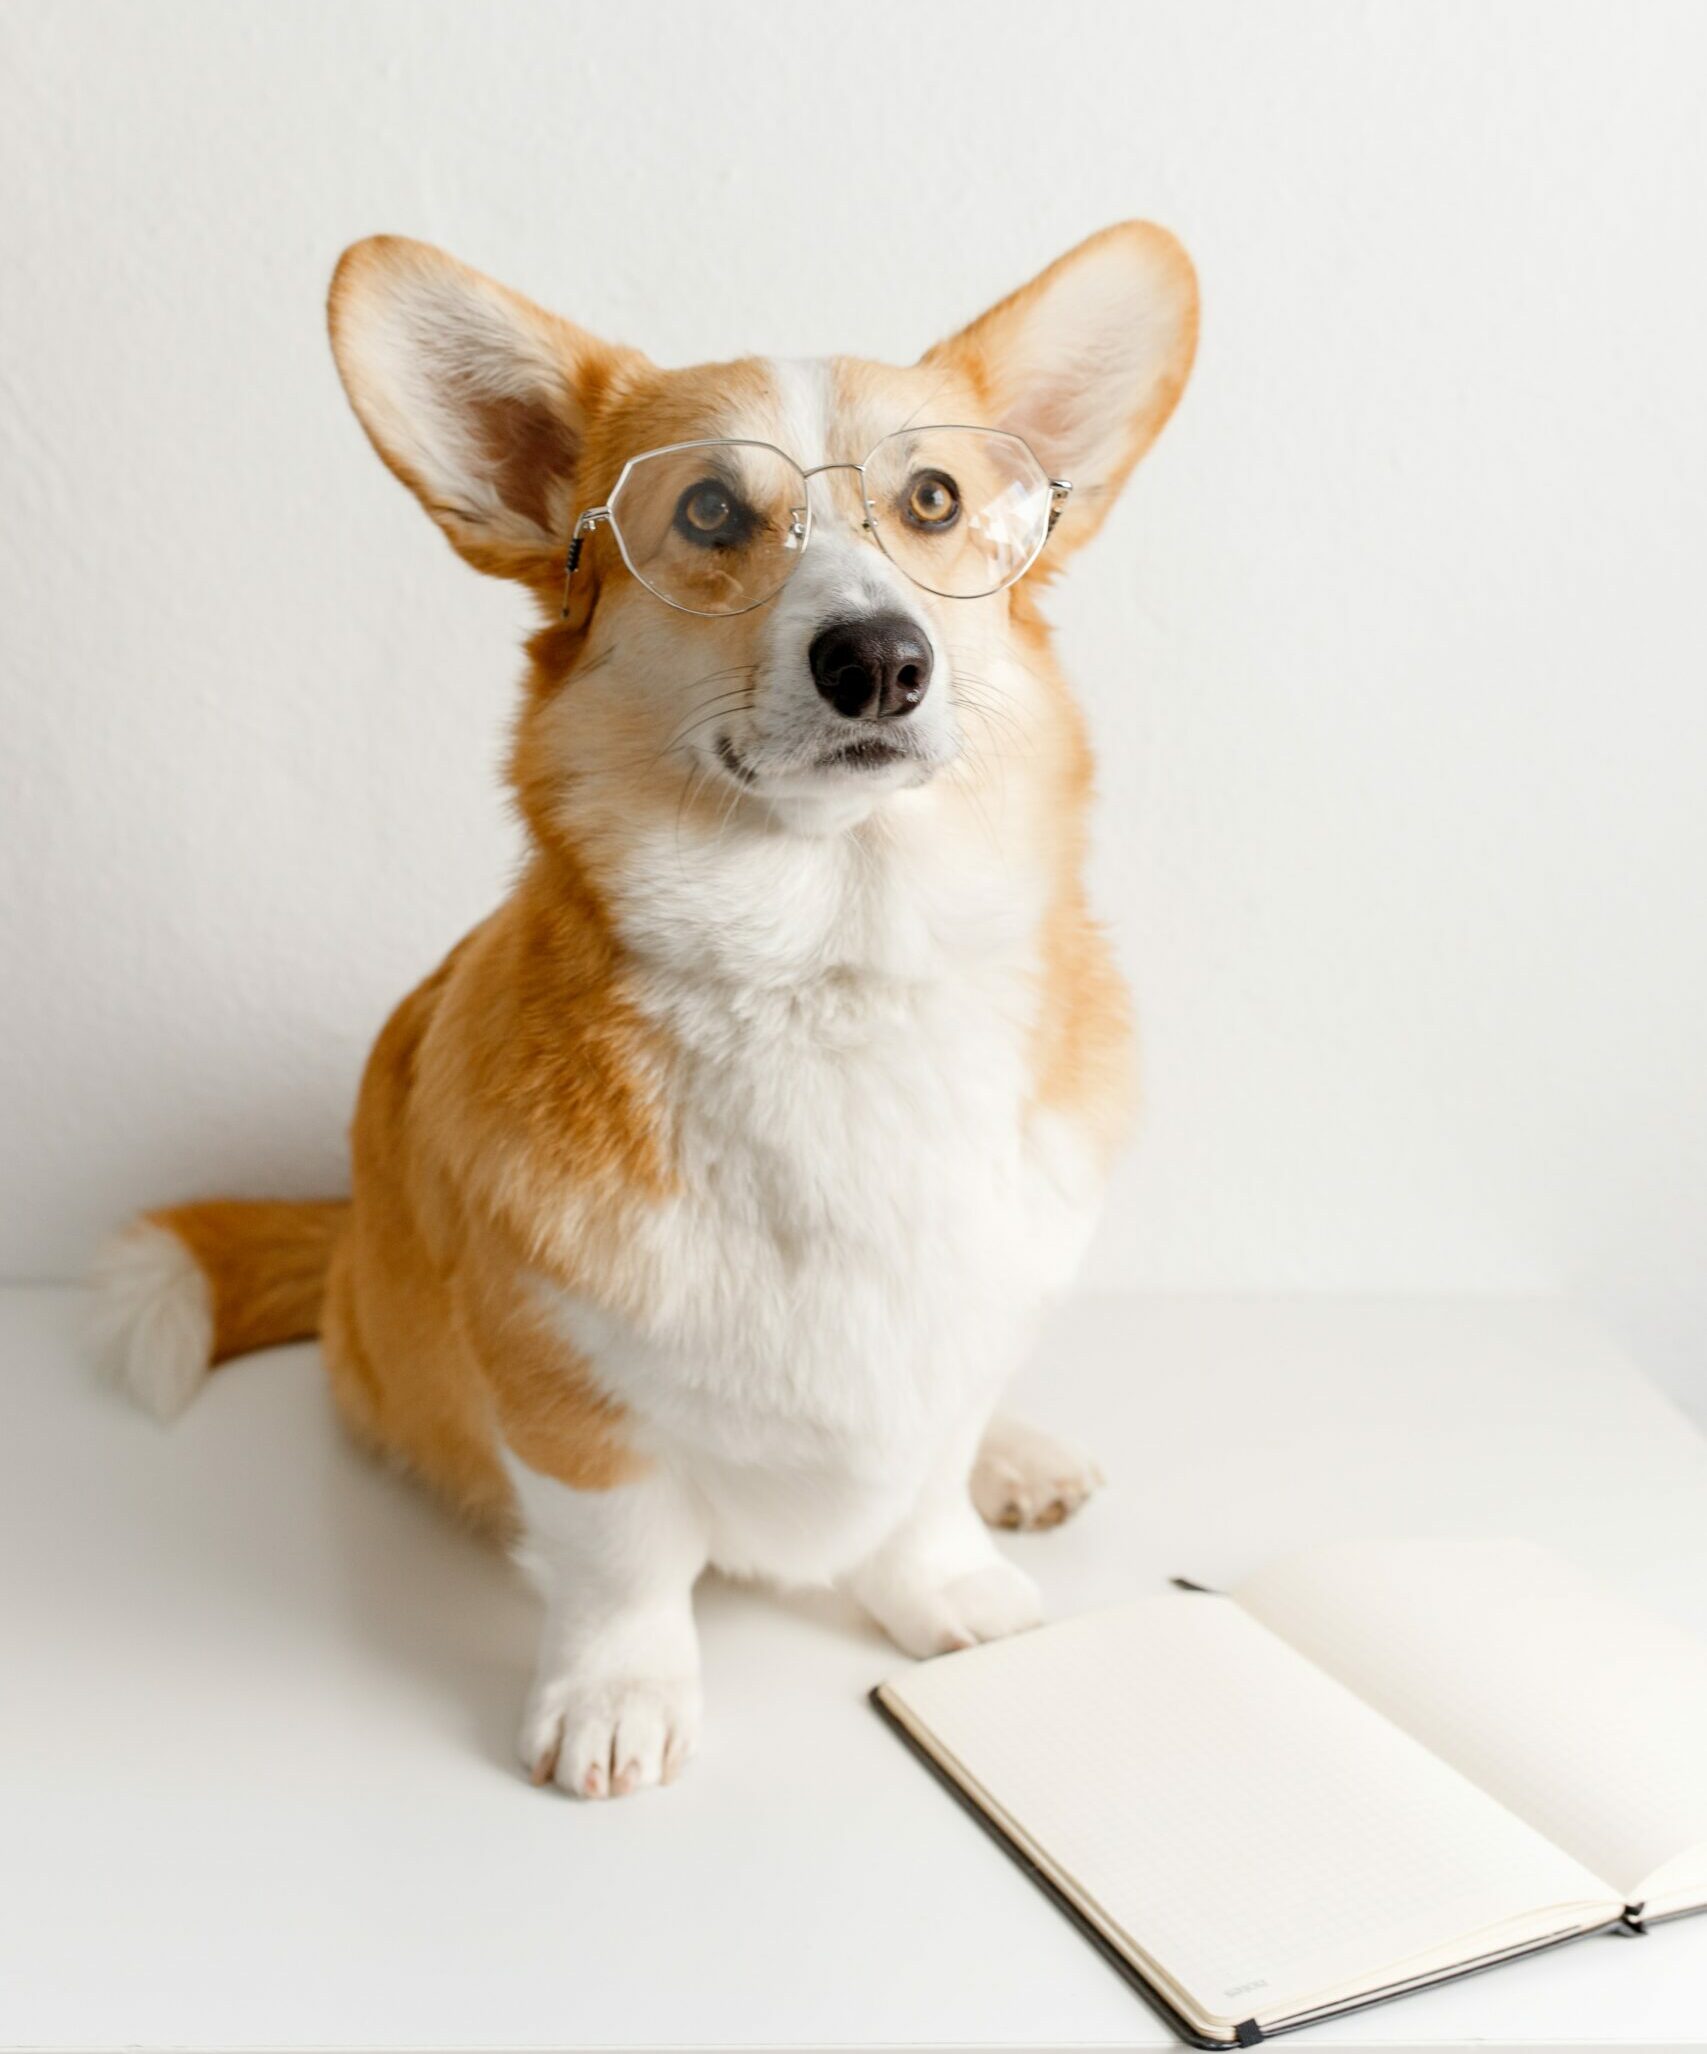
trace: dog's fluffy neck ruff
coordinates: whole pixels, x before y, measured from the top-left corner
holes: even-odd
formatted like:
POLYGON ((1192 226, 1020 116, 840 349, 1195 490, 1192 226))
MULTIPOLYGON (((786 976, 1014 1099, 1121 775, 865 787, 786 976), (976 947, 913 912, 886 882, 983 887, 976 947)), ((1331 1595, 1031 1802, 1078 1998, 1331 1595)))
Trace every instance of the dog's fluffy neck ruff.
MULTIPOLYGON (((791 1005, 844 1017, 861 992, 880 1008, 903 990, 1030 962, 1051 894, 1051 857, 1075 836, 1078 793, 1062 791, 1061 765, 1081 744, 1072 704, 1035 665, 1007 687, 1027 733, 1041 742, 1021 751, 1005 733, 971 730, 962 756, 925 785, 806 803, 725 787, 709 793, 691 765, 636 803, 631 787, 609 792, 599 774, 570 778, 548 796, 529 786, 526 746, 518 748, 515 781, 534 846, 537 884, 599 926, 615 967, 648 1013, 700 1015, 711 992, 736 1013, 791 1005)), ((556 695, 566 725, 573 721, 574 671, 556 695)), ((1039 623, 1036 654, 1048 658, 1039 623)))
POLYGON ((679 853, 672 836, 641 850, 609 894, 618 933, 635 961, 653 975, 669 974, 757 993, 796 994, 821 986, 928 984, 1014 952, 1042 910, 1038 888, 1025 889, 1017 865, 924 794, 902 794, 857 826, 836 837, 803 838, 764 828, 734 832, 679 853))

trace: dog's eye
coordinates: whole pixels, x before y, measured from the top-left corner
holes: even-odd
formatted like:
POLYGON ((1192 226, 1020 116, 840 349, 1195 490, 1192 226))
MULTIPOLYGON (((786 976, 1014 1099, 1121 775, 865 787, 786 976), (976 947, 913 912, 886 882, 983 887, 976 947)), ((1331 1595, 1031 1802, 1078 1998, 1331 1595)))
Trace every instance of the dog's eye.
POLYGON ((952 526, 959 515, 961 503, 955 481, 942 471, 928 470, 917 474, 911 479, 904 511, 907 522, 915 528, 930 531, 940 531, 952 526))
POLYGON ((744 538, 754 522, 751 512, 728 486, 714 479, 704 479, 688 487, 679 498, 674 517, 674 527, 685 539, 699 546, 728 546, 744 538))

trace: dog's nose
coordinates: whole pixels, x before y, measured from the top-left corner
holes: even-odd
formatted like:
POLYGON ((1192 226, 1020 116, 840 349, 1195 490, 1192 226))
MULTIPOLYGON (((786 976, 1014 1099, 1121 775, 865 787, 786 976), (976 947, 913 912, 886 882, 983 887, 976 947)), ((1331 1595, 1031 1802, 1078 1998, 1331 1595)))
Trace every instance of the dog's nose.
POLYGON ((818 634, 810 646, 809 664, 818 691, 841 716, 850 719, 884 719, 904 716, 916 708, 926 695, 932 671, 931 647, 920 629, 906 616, 896 611, 833 624, 818 634))

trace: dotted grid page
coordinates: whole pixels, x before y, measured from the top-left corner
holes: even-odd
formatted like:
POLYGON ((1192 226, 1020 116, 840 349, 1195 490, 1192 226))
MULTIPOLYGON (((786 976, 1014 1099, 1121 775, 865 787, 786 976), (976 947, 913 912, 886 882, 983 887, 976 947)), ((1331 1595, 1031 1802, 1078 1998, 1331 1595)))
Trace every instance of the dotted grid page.
POLYGON ((1696 1851, 1695 1874, 1707 1898, 1707 1643, 1624 1599, 1616 1591, 1544 1549, 1523 1541, 1363 1541, 1314 1549, 1263 1570, 1234 1593, 1238 1604, 1635 1902, 1655 1871, 1696 1851))
POLYGON ((1274 2017, 1381 1985, 1422 1956, 1468 1959, 1490 1929, 1544 1913, 1502 1944, 1615 1915, 1606 1886, 1222 1597, 1174 1595, 1079 1618, 922 1665, 887 1686, 884 1694, 980 1800, 1104 1926, 1210 2024, 1274 2017))

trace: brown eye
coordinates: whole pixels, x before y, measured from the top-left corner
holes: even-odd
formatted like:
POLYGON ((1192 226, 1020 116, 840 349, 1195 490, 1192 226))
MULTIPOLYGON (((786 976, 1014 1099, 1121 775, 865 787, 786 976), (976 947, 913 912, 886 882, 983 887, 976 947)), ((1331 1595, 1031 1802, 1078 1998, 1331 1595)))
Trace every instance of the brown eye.
POLYGON ((931 531, 941 531, 953 525, 960 511, 960 499, 954 480, 941 471, 930 470, 916 474, 910 482, 904 517, 915 528, 931 531))
POLYGON ((700 546, 729 546, 743 539, 753 524, 752 513, 728 486, 708 478, 688 487, 678 500, 674 520, 675 529, 689 541, 700 546))

